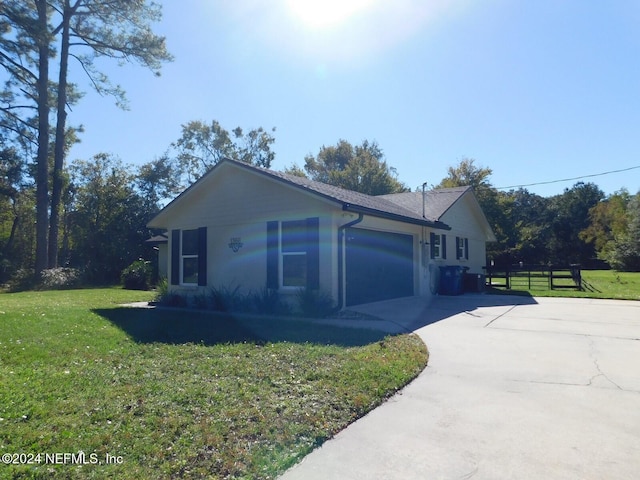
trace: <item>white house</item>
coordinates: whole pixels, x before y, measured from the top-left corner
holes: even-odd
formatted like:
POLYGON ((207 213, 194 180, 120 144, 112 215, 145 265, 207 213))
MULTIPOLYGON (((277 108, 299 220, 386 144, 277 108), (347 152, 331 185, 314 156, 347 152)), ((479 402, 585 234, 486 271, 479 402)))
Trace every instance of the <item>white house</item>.
POLYGON ((330 294, 339 307, 407 296, 429 296, 438 292, 440 266, 458 265, 468 267, 470 272, 481 273, 486 260, 485 243, 496 240, 471 188, 465 187, 379 196, 370 196, 302 178, 229 160, 223 160, 168 205, 147 225, 151 228, 168 230, 167 273, 171 291, 184 295, 196 295, 215 286, 239 286, 244 289, 257 291, 266 288, 276 290, 284 297, 295 295, 300 288, 318 289, 330 294))

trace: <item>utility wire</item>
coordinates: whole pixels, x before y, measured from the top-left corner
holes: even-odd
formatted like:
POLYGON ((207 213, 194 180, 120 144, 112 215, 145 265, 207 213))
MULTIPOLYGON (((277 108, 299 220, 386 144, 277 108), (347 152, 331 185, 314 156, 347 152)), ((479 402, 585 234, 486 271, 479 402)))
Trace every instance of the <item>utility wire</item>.
POLYGON ((532 186, 552 184, 557 183, 570 181, 601 176, 616 173, 624 172, 640 168, 640 165, 623 169, 609 171, 596 174, 587 175, 576 177, 556 180, 526 184, 506 186, 504 187, 496 187, 497 190, 504 190, 508 189, 528 187, 532 186))

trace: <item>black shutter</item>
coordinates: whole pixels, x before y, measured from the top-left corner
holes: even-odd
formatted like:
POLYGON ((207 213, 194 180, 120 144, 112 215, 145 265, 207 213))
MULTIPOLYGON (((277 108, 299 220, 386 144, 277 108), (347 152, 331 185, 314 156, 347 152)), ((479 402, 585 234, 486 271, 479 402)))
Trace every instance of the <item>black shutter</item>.
POLYGON ((307 240, 306 244, 307 270, 307 289, 319 289, 320 285, 319 278, 319 269, 320 265, 319 250, 319 217, 306 218, 306 232, 307 240))
POLYGON ((267 243, 266 248, 267 276, 267 289, 278 289, 279 280, 278 279, 278 260, 279 256, 278 247, 278 221, 269 221, 267 224, 267 243))
POLYGON ((442 256, 441 254, 442 259, 446 259, 446 252, 447 254, 446 245, 446 236, 447 235, 443 234, 441 236, 441 248, 442 256))
POLYGON ((460 237, 456 237, 456 259, 460 260, 458 259, 462 258, 460 256, 460 241, 461 241, 460 237))
POLYGON ((198 286, 207 286, 207 227, 199 227, 198 230, 198 286))
POLYGON ((431 232, 430 235, 430 258, 433 259, 435 258, 435 233, 431 232))
POLYGON ((469 242, 468 238, 465 238, 464 240, 465 258, 465 259, 469 259, 469 242))
POLYGON ((176 229, 171 231, 171 279, 170 281, 171 285, 179 285, 180 281, 180 230, 176 229))

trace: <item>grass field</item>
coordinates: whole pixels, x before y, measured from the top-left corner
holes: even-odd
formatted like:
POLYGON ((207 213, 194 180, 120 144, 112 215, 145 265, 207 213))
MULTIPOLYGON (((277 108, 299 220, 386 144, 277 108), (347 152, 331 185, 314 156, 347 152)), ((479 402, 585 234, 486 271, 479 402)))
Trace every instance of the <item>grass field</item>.
MULTIPOLYGON (((544 296, 588 298, 600 298, 634 300, 640 300, 640 273, 630 272, 618 272, 611 270, 582 270, 582 275, 584 290, 580 291, 568 289, 549 290, 547 280, 534 281, 529 289, 528 279, 524 277, 512 278, 511 291, 501 288, 493 288, 494 293, 505 293, 544 296)), ((566 280, 567 285, 572 280, 566 280)))
POLYGON ((0 452, 10 464, 0 464, 0 478, 129 479, 152 478, 274 478, 328 438, 377 405, 417 375, 426 365, 428 351, 416 335, 385 337, 372 331, 329 327, 288 319, 243 319, 193 312, 119 308, 120 303, 149 300, 152 294, 116 289, 84 290, 0 294, 0 452))

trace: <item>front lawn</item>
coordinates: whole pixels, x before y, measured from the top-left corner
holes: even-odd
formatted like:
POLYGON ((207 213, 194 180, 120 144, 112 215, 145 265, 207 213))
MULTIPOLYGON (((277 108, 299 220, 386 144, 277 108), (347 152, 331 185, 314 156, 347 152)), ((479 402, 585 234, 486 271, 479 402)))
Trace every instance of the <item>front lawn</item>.
POLYGON ((0 294, 0 452, 9 463, 31 461, 30 465, 0 464, 0 478, 121 478, 274 478, 348 424, 382 402, 423 370, 428 356, 424 344, 414 335, 387 337, 369 330, 343 329, 287 319, 245 319, 217 316, 207 313, 129 309, 117 306, 124 302, 148 300, 152 294, 114 289, 0 294))

